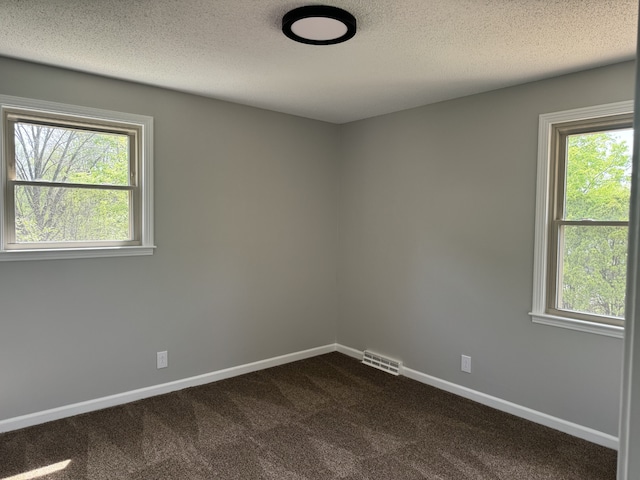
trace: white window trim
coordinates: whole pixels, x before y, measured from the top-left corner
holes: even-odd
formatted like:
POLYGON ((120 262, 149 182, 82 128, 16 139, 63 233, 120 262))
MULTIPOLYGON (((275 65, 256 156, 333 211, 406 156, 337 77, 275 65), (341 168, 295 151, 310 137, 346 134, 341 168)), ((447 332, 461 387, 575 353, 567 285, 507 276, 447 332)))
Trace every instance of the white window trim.
POLYGON ((532 310, 529 315, 534 323, 547 325, 618 338, 622 338, 624 334, 624 327, 556 316, 546 313, 546 296, 548 239, 549 229, 549 194, 551 146, 552 130, 555 124, 623 114, 633 113, 634 101, 624 101, 602 105, 539 115, 537 173, 535 234, 534 259, 533 298, 532 310))
MULTIPOLYGON (((155 248, 153 235, 154 229, 153 220, 154 216, 153 207, 153 117, 53 102, 5 95, 0 95, 0 117, 4 108, 12 108, 28 109, 38 113, 66 115, 75 115, 91 119, 130 123, 140 127, 142 131, 141 140, 142 154, 139 173, 140 186, 142 203, 141 208, 141 245, 112 247, 85 247, 81 248, 10 250, 4 249, 3 242, 0 242, 0 261, 85 258, 152 255, 155 248)), ((0 153, 1 157, 0 178, 0 185, 4 188, 6 176, 6 161, 2 135, 0 135, 0 153)), ((5 219, 4 204, 0 210, 0 238, 5 239, 5 219)))

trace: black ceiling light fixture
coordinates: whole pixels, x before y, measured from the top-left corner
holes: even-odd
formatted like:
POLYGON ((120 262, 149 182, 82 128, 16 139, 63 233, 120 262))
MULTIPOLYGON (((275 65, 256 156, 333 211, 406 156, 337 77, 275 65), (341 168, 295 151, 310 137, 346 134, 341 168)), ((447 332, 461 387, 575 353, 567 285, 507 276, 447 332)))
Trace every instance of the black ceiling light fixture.
POLYGON ((296 8, 285 14, 282 20, 282 31, 289 38, 297 42, 314 45, 330 45, 340 43, 351 39, 356 33, 356 19, 352 14, 340 8, 329 6, 313 5, 296 8))

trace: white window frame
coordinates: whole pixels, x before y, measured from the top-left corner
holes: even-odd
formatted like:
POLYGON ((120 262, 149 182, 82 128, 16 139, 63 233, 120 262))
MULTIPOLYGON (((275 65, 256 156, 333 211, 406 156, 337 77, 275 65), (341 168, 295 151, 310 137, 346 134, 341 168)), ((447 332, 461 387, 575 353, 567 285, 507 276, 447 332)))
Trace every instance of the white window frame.
POLYGON ((549 325, 568 329, 620 338, 624 336, 625 327, 548 314, 547 309, 548 256, 550 225, 550 183, 553 179, 552 167, 553 129, 556 124, 593 119, 604 118, 624 114, 633 113, 633 100, 539 115, 537 175, 534 260, 533 297, 533 303, 530 315, 534 323, 549 325))
POLYGON ((0 261, 82 258, 152 255, 154 250, 153 227, 153 117, 53 102, 4 95, 0 95, 0 120, 3 124, 0 134, 0 220, 0 261), (6 115, 16 110, 27 112, 35 117, 43 117, 55 121, 56 117, 63 121, 76 118, 80 122, 91 123, 110 122, 128 126, 140 132, 139 144, 138 183, 140 206, 132 212, 136 217, 133 222, 138 222, 140 238, 136 245, 117 245, 101 246, 97 245, 73 247, 65 246, 59 249, 55 246, 49 247, 44 243, 41 248, 30 246, 23 249, 12 246, 8 248, 7 243, 8 233, 7 222, 10 216, 7 210, 6 194, 8 169, 7 130, 4 126, 6 115))

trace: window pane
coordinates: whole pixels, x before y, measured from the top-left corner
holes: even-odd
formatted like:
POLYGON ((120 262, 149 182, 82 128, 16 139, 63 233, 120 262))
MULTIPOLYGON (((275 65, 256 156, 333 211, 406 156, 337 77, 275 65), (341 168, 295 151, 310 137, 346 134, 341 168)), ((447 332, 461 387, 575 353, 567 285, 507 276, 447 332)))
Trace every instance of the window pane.
POLYGON ((120 134, 93 132, 77 129, 57 127, 20 122, 16 122, 14 128, 15 142, 16 176, 18 180, 92 184, 129 185, 129 136, 120 134))
POLYGON ((123 241, 131 239, 129 209, 130 191, 79 189, 57 187, 25 186, 17 185, 15 189, 15 209, 16 243, 80 241, 123 241))
POLYGON ((569 135, 567 142, 567 158, 565 212, 564 218, 568 220, 628 220, 631 177, 631 158, 633 135, 633 129, 624 129, 603 132, 569 135))
POLYGON ((624 318, 626 278, 627 238, 628 231, 627 227, 598 226, 563 226, 560 237, 564 240, 560 247, 560 273, 557 308, 585 313, 624 318))

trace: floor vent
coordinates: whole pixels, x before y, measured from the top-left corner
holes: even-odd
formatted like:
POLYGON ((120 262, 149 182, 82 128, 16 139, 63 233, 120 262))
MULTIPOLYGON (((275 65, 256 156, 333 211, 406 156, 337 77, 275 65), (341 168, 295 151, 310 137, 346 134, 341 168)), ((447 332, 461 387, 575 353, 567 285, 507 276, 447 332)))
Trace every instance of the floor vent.
POLYGON ((362 363, 392 374, 395 375, 399 375, 401 366, 402 366, 401 362, 387 358, 369 351, 364 351, 363 359, 362 363))

